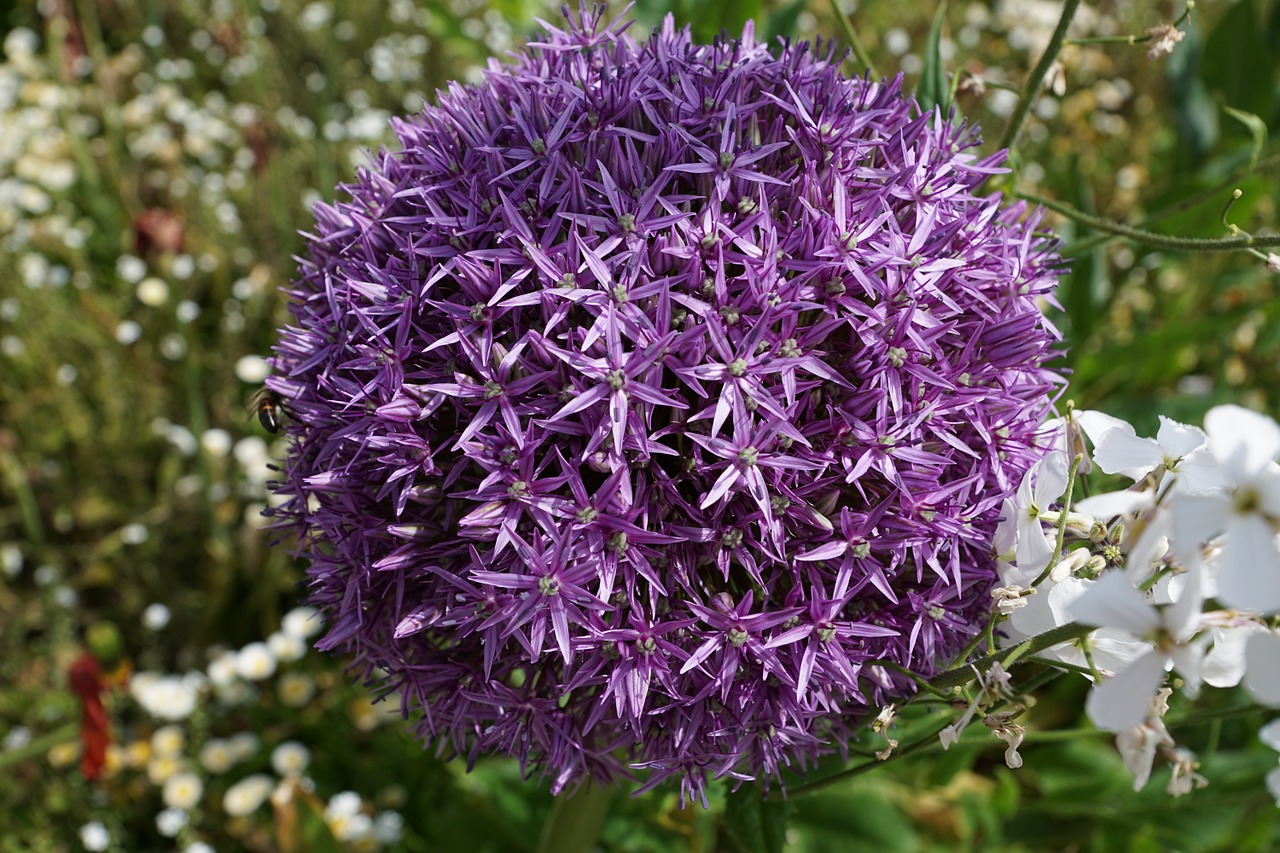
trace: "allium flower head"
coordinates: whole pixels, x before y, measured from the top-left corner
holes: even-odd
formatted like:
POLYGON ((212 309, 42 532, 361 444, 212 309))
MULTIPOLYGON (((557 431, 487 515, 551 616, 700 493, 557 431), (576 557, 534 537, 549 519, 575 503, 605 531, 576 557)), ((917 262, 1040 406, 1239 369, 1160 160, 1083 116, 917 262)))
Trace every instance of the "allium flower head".
POLYGON ((398 694, 425 739, 461 756, 509 753, 560 788, 585 774, 606 777, 629 765, 648 770, 651 785, 674 775, 696 796, 707 776, 776 774, 848 739, 875 710, 912 691, 906 678, 865 662, 885 659, 927 676, 955 655, 986 619, 996 569, 990 542, 1004 500, 1043 451, 1037 433, 1058 379, 1043 367, 1057 336, 1036 305, 1054 286, 1058 260, 1024 208, 976 193, 1001 156, 975 157, 976 130, 919 110, 894 82, 843 78, 838 56, 799 45, 769 51, 747 26, 741 38, 698 47, 669 20, 642 45, 586 10, 563 31, 549 29, 508 66, 492 62, 481 86, 453 85, 419 115, 393 124, 402 149, 384 152, 345 189, 351 200, 316 208, 317 222, 268 380, 292 414, 279 524, 296 528, 309 568, 311 602, 326 614, 321 648, 348 650, 398 694))

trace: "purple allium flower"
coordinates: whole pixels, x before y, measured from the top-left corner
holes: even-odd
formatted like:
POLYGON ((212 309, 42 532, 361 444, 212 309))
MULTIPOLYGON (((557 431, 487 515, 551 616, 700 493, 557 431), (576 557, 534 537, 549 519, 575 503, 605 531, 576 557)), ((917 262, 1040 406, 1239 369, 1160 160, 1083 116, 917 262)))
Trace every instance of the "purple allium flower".
POLYGON ((838 57, 790 45, 772 53, 752 36, 700 47, 669 21, 642 45, 586 10, 563 33, 550 28, 509 67, 492 62, 482 86, 453 86, 420 115, 394 124, 402 150, 383 153, 345 189, 351 201, 316 207, 317 229, 291 294, 295 324, 283 330, 270 382, 292 413, 280 524, 298 531, 313 600, 329 617, 322 648, 345 650, 399 696, 422 736, 452 755, 510 754, 560 788, 575 779, 646 767, 650 786, 674 775, 696 797, 709 776, 776 776, 848 741, 875 708, 912 692, 910 680, 872 662, 889 661, 926 677, 951 660, 987 619, 995 571, 991 542, 1001 505, 1042 451, 1037 431, 1060 379, 1044 367, 1058 335, 1036 306, 1053 289, 1060 260, 1025 208, 976 193, 1002 156, 975 157, 976 130, 918 110, 894 82, 843 78, 838 57))

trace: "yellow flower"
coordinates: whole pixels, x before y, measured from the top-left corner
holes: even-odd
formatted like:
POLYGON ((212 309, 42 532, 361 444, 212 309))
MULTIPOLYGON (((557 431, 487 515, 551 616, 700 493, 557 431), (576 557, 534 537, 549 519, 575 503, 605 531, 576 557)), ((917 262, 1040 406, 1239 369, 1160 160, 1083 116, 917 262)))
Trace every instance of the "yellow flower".
POLYGON ((147 775, 152 783, 158 785, 164 784, 169 778, 183 769, 182 761, 173 757, 155 755, 147 766, 147 775))
POLYGON ((69 766, 79 758, 81 747, 80 741, 71 741, 55 745, 48 751, 48 757, 51 765, 58 768, 69 766))
POLYGON ((151 748, 157 756, 176 757, 181 753, 185 738, 183 730, 178 725, 170 725, 157 729, 153 734, 151 740, 151 748))

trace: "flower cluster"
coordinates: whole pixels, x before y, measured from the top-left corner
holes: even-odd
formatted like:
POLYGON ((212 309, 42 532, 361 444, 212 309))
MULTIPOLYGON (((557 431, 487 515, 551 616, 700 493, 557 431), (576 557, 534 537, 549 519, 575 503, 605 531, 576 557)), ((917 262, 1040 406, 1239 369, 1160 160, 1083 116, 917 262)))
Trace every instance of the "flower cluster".
POLYGON ((1280 706, 1280 637, 1265 618, 1280 612, 1280 428, 1272 419, 1236 406, 1220 406, 1208 412, 1203 430, 1163 418, 1156 438, 1140 438, 1130 424, 1096 412, 1077 413, 1057 426, 1063 445, 1031 468, 1017 497, 1009 504, 1000 538, 1008 559, 999 566, 1003 585, 995 591, 999 609, 1010 616, 1004 634, 1015 643, 1074 623, 1097 630, 1079 632, 1078 639, 1043 650, 1045 656, 1092 672, 1095 682, 1085 709, 1097 727, 1113 732, 1139 789, 1146 782, 1158 750, 1175 766, 1169 792, 1177 795, 1204 784, 1189 752, 1177 748, 1164 724, 1171 671, 1176 671, 1184 692, 1193 698, 1204 684, 1219 688, 1243 684, 1263 705, 1280 706), (1134 480, 1133 488, 1089 496, 1064 509, 1056 505, 1069 485, 1068 449, 1081 450, 1086 435, 1093 445, 1091 467, 1134 480))
MULTIPOLYGON (((297 810, 294 799, 305 796, 322 816, 334 841, 357 853, 373 853, 401 841, 404 820, 396 809, 375 806, 403 805, 404 793, 394 785, 367 799, 353 791, 341 791, 324 801, 311 774, 312 749, 300 741, 280 738, 292 729, 278 717, 293 718, 304 707, 312 714, 324 714, 331 707, 365 733, 391 716, 376 714, 366 697, 347 709, 300 664, 322 626, 313 607, 297 607, 284 615, 279 629, 262 642, 251 642, 239 649, 218 652, 205 670, 172 675, 148 670, 131 676, 129 692, 146 715, 135 724, 114 721, 111 730, 123 733, 123 741, 106 746, 101 774, 105 783, 123 784, 135 800, 148 786, 135 784, 144 777, 158 794, 163 808, 154 814, 156 830, 188 852, 214 849, 206 843, 229 834, 243 840, 266 811, 297 810), (241 730, 217 736, 213 732, 247 723, 257 731, 268 733, 265 740, 253 731, 241 730), (164 723, 156 727, 146 724, 145 717, 164 723)), ((80 829, 85 849, 109 849, 112 840, 101 822, 93 821, 80 829)), ((74 762, 77 744, 68 742, 55 747, 49 758, 57 767, 74 762)), ((12 742, 29 742, 29 732, 12 742)))
POLYGON ((584 775, 611 776, 624 756, 655 784, 674 775, 695 795, 708 775, 777 774, 850 737, 872 709, 915 688, 881 661, 928 677, 985 624, 996 574, 991 542, 1003 502, 1045 450, 1038 433, 1059 379, 1044 367, 1058 336, 1036 304, 1055 284, 1059 260, 1025 208, 978 193, 1001 159, 975 157, 976 130, 918 110, 894 82, 844 78, 837 55, 793 45, 772 53, 752 35, 699 47, 669 20, 642 45, 586 10, 565 31, 547 30, 510 67, 491 63, 483 86, 453 86, 419 116, 393 124, 402 150, 383 153, 345 189, 351 200, 316 206, 317 227, 291 295, 294 324, 282 330, 268 385, 284 399, 291 442, 276 513, 310 563, 311 602, 327 612, 322 648, 350 650, 417 719, 422 737, 470 760, 489 752, 515 754, 527 771, 554 774, 554 790, 584 775))

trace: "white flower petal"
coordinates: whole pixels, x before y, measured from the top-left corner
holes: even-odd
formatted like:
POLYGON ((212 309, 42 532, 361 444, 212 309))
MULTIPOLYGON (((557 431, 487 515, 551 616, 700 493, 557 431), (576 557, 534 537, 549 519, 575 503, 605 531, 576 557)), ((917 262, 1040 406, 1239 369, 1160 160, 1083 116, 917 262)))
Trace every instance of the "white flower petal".
POLYGON ((1190 639, 1199 626, 1204 598, 1202 581, 1203 571, 1198 560, 1193 560, 1186 574, 1186 578, 1175 603, 1161 614, 1161 619, 1170 635, 1180 643, 1190 639))
POLYGON ((1089 590, 1072 604, 1070 610, 1073 619, 1086 625, 1121 628, 1138 637, 1148 636, 1161 624, 1157 612, 1132 585, 1127 576, 1122 572, 1113 571, 1101 576, 1089 590))
POLYGON ((1127 668, 1091 690, 1086 701, 1086 710, 1090 718, 1099 729, 1117 732, 1127 730, 1144 722, 1150 710, 1150 702, 1159 686, 1164 681, 1167 660, 1166 656, 1154 650, 1139 658, 1127 668))
POLYGON ((1280 636, 1270 630, 1250 637, 1246 645, 1244 685, 1259 703, 1272 707, 1280 707, 1280 636))
MULTIPOLYGON (((1116 629, 1102 628, 1094 633, 1092 639, 1092 656, 1094 663, 1101 671, 1116 673, 1128 668, 1133 662, 1152 650, 1151 644, 1132 639, 1128 633, 1116 629)), ((1087 666, 1081 652, 1080 663, 1087 666)))
POLYGON ((1190 643, 1174 646, 1170 653, 1176 670, 1184 682, 1183 692, 1187 695, 1193 697, 1197 695, 1202 682, 1202 663, 1205 653, 1206 643, 1205 639, 1198 639, 1190 643))
POLYGON ((1094 446, 1097 447, 1103 435, 1109 431, 1115 429, 1126 431, 1132 435, 1137 435, 1134 427, 1125 421, 1098 411, 1088 410, 1075 413, 1074 418, 1094 446))
POLYGON ((1093 457, 1098 466, 1107 474, 1120 474, 1137 480, 1163 462, 1164 455, 1155 440, 1138 437, 1131 432, 1121 429, 1114 429, 1105 433, 1098 442, 1093 457))
POLYGON ((1076 601, 1095 585, 1096 581, 1068 577, 1055 584, 1048 591, 1048 595, 1043 595, 1044 590, 1039 591, 1047 602, 1053 623, 1050 627, 1057 627, 1068 624, 1071 620, 1072 607, 1076 601))
POLYGON ((1171 539, 1176 551, 1186 559, 1198 554, 1202 543, 1222 532, 1227 527, 1230 505, 1228 499, 1220 495, 1178 495, 1172 504, 1173 522, 1171 539))
POLYGON ((1151 491, 1131 491, 1125 490, 1094 495, 1077 502, 1072 507, 1073 511, 1100 519, 1108 519, 1118 516, 1131 514, 1153 506, 1154 496, 1151 491))
POLYGON ((1201 672, 1204 682, 1214 687, 1225 688, 1237 686, 1243 677, 1246 669, 1245 656, 1246 645, 1251 637, 1266 630, 1263 626, 1253 622, 1248 622, 1240 625, 1214 629, 1211 634, 1214 644, 1204 658, 1201 672))
POLYGON ((1276 801, 1278 807, 1280 807, 1280 767, 1269 772, 1265 778, 1265 783, 1269 793, 1276 801))
POLYGON ((1159 419, 1161 424, 1156 437, 1160 448, 1166 457, 1173 458, 1185 457, 1204 444, 1207 439, 1206 433, 1197 427, 1181 424, 1161 415, 1159 419))
POLYGON ((1173 519, 1172 512, 1159 508, 1154 514, 1148 516, 1146 525, 1129 552, 1125 570, 1131 582, 1135 587, 1145 582, 1151 575, 1153 563, 1164 556, 1169 547, 1168 536, 1171 530, 1173 519))
POLYGON ((1063 453, 1053 452, 1040 461, 1035 467, 1037 473, 1033 490, 1033 500, 1036 507, 1042 510, 1046 509, 1064 494, 1069 478, 1067 457, 1063 453))
POLYGON ((1280 611, 1280 553, 1277 549, 1275 538, 1267 521, 1256 515, 1235 517, 1223 538, 1221 554, 1218 563, 1218 595, 1221 601, 1231 607, 1265 613, 1280 611))
POLYGON ((1280 751, 1280 717, 1269 722, 1260 729, 1258 735, 1260 740, 1266 745, 1274 750, 1280 751))
POLYGON ((1210 446, 1218 457, 1225 462, 1230 460, 1241 469, 1252 472, 1260 471, 1280 453, 1280 426, 1271 418, 1236 405, 1216 406, 1205 415, 1205 429, 1210 439, 1210 446))

